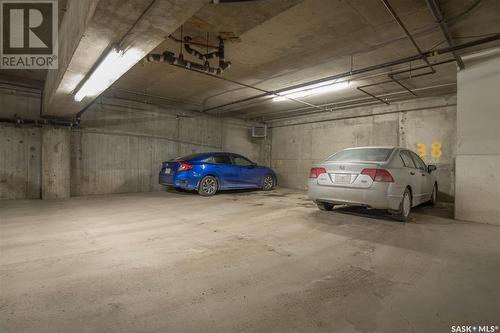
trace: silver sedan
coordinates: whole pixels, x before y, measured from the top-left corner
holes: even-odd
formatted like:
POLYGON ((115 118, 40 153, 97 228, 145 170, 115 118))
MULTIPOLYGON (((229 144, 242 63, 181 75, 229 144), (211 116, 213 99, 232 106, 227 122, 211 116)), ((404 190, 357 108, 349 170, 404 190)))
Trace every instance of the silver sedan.
POLYGON ((388 210, 395 214, 398 219, 405 221, 409 218, 411 208, 426 202, 435 203, 437 194, 438 186, 435 175, 431 173, 437 169, 435 165, 426 165, 418 155, 412 151, 399 147, 360 147, 342 150, 331 156, 321 163, 311 167, 308 184, 308 195, 317 205, 322 210, 331 210, 336 205, 349 205, 388 210))

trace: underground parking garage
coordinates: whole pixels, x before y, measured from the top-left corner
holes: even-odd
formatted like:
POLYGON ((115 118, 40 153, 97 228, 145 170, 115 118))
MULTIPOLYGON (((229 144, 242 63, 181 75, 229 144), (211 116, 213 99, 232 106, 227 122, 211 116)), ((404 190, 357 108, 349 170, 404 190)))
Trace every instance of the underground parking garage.
POLYGON ((495 0, 252 0, 109 0, 1 1, 2 57, 0 73, 0 328, 1 332, 495 332, 500 324, 500 181, 498 175, 500 145, 500 3, 495 0))

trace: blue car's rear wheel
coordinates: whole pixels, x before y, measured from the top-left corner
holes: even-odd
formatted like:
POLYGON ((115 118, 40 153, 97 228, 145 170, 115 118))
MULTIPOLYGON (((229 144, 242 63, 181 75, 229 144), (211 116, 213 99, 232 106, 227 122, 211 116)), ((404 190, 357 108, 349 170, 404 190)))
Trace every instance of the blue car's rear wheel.
POLYGON ((200 182, 198 189, 198 193, 203 196, 209 196, 213 195, 217 192, 218 188, 218 183, 216 178, 212 176, 204 176, 200 182))
POLYGON ((274 178, 271 176, 265 176, 263 180, 262 189, 262 190, 267 191, 271 190, 274 186, 274 178))

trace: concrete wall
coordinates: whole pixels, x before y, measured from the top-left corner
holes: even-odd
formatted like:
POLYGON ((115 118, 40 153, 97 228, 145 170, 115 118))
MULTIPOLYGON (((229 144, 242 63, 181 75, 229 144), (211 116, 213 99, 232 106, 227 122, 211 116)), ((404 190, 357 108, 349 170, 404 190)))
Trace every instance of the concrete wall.
POLYGON ((41 143, 40 144, 41 128, 18 128, 12 125, 0 124, 0 198, 9 199, 40 198, 41 143))
MULTIPOLYGON (((160 189, 157 180, 161 162, 179 156, 198 152, 228 150, 242 154, 259 163, 269 165, 269 141, 251 138, 251 124, 236 119, 215 117, 169 110, 145 104, 112 99, 104 99, 83 114, 81 126, 70 130, 70 192, 72 196, 113 193, 150 191, 160 189)), ((42 172, 42 128, 26 125, 0 125, 0 198, 39 198, 41 193, 40 176, 42 172)), ((15 115, 22 118, 39 118, 39 94, 15 94, 0 94, 0 118, 9 118, 15 115)), ((47 147, 49 153, 54 148, 47 147)), ((49 168, 49 160, 45 165, 49 168)))
POLYGON ((61 199, 70 197, 70 136, 71 132, 70 128, 46 126, 42 130, 42 152, 41 175, 42 180, 41 191, 41 195, 43 199, 61 199))
POLYGON ((110 100, 98 104, 84 114, 80 128, 72 131, 72 182, 71 191, 72 195, 81 195, 159 190, 158 177, 162 161, 185 155, 199 152, 228 150, 240 153, 260 163, 270 163, 263 156, 265 141, 250 138, 250 124, 235 119, 221 118, 192 114, 179 117, 177 112, 137 103, 125 103, 110 100))
MULTIPOLYGON (((322 160, 334 152, 347 147, 369 145, 401 145, 417 151, 425 147, 424 161, 438 165, 438 177, 442 199, 452 200, 455 188, 454 177, 456 126, 456 97, 452 95, 436 98, 427 98, 393 104, 389 106, 365 107, 305 118, 298 118, 274 123, 271 132, 272 140, 252 139, 250 130, 252 124, 235 119, 204 116, 177 112, 140 103, 126 102, 122 100, 106 99, 98 103, 83 115, 81 126, 71 130, 70 148, 71 164, 71 195, 84 195, 158 190, 157 175, 162 161, 181 155, 204 151, 227 150, 240 153, 261 164, 272 166, 277 172, 280 186, 305 189, 308 172, 311 165, 322 160), (441 143, 441 155, 433 154, 432 144, 441 143)), ((0 198, 40 198, 41 150, 41 128, 30 126, 0 125, 0 198)), ((21 117, 35 118, 39 116, 39 97, 31 94, 0 94, 0 117, 11 117, 15 114, 21 117)))
MULTIPOLYGON (((41 128, 29 126, 17 126, 13 124, 0 123, 0 199, 29 199, 41 197, 41 128)), ((7 89, 5 87, 0 89, 0 118, 38 118, 40 110, 40 94, 7 89)))
POLYGON ((484 58, 474 58, 466 62, 466 69, 459 72, 457 80, 458 84, 457 97, 458 104, 457 133, 458 145, 456 167, 456 191, 455 214, 456 218, 465 220, 500 224, 500 178, 498 171, 500 164, 500 52, 484 58))
POLYGON ((454 195, 454 171, 456 124, 456 95, 440 97, 420 99, 392 104, 388 106, 364 107, 315 116, 277 122, 272 125, 272 147, 271 162, 278 175, 280 186, 302 189, 306 188, 308 173, 312 164, 319 162, 335 152, 348 147, 376 145, 397 145, 409 148, 420 153, 426 163, 438 165, 437 175, 442 199, 451 200, 454 195))

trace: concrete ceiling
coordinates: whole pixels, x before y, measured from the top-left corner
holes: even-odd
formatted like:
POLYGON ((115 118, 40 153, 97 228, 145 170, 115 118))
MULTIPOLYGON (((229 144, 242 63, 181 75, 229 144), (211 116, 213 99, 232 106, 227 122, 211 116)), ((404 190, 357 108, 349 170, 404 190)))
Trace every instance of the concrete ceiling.
MULTIPOLYGON (((386 9, 381 1, 351 0, 262 0, 258 1, 216 5, 208 3, 183 25, 183 34, 205 42, 208 31, 211 44, 216 44, 216 36, 223 32, 230 32, 237 40, 226 42, 226 58, 232 62, 232 67, 221 75, 226 78, 253 85, 266 90, 274 90, 349 70, 352 56, 353 68, 360 68, 416 54, 416 50, 386 9)), ((124 90, 160 96, 168 98, 167 102, 193 109, 201 110, 261 93, 261 92, 166 64, 157 63, 137 64, 114 85, 113 95, 144 100, 144 96, 124 92, 124 90)), ((391 4, 423 50, 448 46, 424 0, 390 0, 391 4)), ((495 0, 482 0, 471 12, 452 21, 450 28, 458 43, 471 40, 476 37, 498 32, 500 2, 495 0)), ((417 89, 418 95, 443 93, 455 91, 456 65, 453 63, 436 67, 437 74, 406 80, 405 84, 412 89, 417 89), (421 89, 439 85, 439 89, 421 89)), ((227 114, 245 117, 253 117, 305 106, 293 101, 273 102, 265 98, 223 109, 227 114)), ((385 80, 386 75, 365 79, 354 78, 354 83, 345 91, 301 99, 311 103, 320 104, 368 96, 355 89, 359 85, 385 80)), ((441 0, 441 6, 447 20, 467 11, 476 0, 441 0)), ((397 84, 392 83, 367 89, 372 93, 388 93, 403 90, 397 84)), ((166 50, 178 53, 181 45, 167 38, 155 51, 160 53, 166 50)), ((452 58, 448 55, 431 59, 435 61, 452 58)), ((181 32, 179 28, 173 35, 180 39, 181 32)), ((420 61, 412 63, 413 67, 425 64, 420 61)), ((408 93, 399 97, 412 96, 408 93)), ((221 109, 210 112, 218 113, 221 109)))
MULTIPOLYGON (((415 48, 380 0, 260 0, 227 4, 214 4, 207 0, 205 5, 182 25, 182 34, 191 36, 195 41, 204 43, 208 36, 210 45, 217 45, 217 36, 222 35, 226 38, 226 57, 233 65, 220 76, 270 91, 348 71, 361 68, 416 54, 415 48)), ((138 63, 115 83, 105 94, 109 96, 148 102, 178 109, 201 111, 244 98, 257 95, 263 92, 162 63, 138 63)), ((455 0, 440 0, 441 8, 457 44, 500 32, 500 1, 492 0, 455 0)), ((423 51, 445 47, 447 43, 424 0, 388 0, 423 51)), ((220 113, 239 117, 265 120, 288 114, 288 110, 300 109, 305 112, 319 110, 295 101, 274 102, 268 97, 207 111, 216 114, 220 113)), ((352 77, 352 84, 346 90, 300 99, 304 102, 319 105, 353 100, 376 101, 360 91, 355 87, 387 80, 387 72, 423 66, 423 60, 352 77)), ((449 63, 436 68, 436 74, 408 79, 402 82, 419 96, 424 96, 454 92, 456 80, 456 64, 449 63)), ((390 99, 413 97, 395 82, 365 89, 373 94, 382 95, 390 99)), ((45 78, 45 71, 2 71, 0 77, 17 77, 38 82, 45 78)), ((152 51, 158 54, 167 50, 179 54, 180 44, 165 36, 165 40, 152 51)), ((452 58, 450 54, 431 58, 433 62, 452 58)), ((181 38, 181 27, 170 34, 177 38, 181 38)), ((63 14, 67 2, 60 0, 60 10, 63 14)), ((500 44, 496 42, 475 48, 493 47, 500 44)), ((97 12, 95 15, 104 23, 105 18, 97 12)), ((411 71, 413 77, 423 71, 411 71)), ((195 61, 191 56, 184 53, 185 58, 195 61)), ((141 35, 133 35, 137 41, 141 40, 141 35)))
MULTIPOLYGON (((130 56, 128 61, 137 62, 163 42, 164 36, 170 34, 192 16, 205 4, 205 0, 89 0, 84 1, 76 0, 70 0, 59 30, 59 46, 58 69, 48 71, 43 93, 43 104, 42 115, 68 118, 77 116, 80 111, 95 100, 97 96, 93 93, 85 96, 82 100, 74 100, 74 92, 78 91, 89 75, 94 72, 95 65, 109 52, 109 47, 116 46, 130 56)), ((109 66, 117 66, 115 73, 125 68, 114 63, 109 66)))

